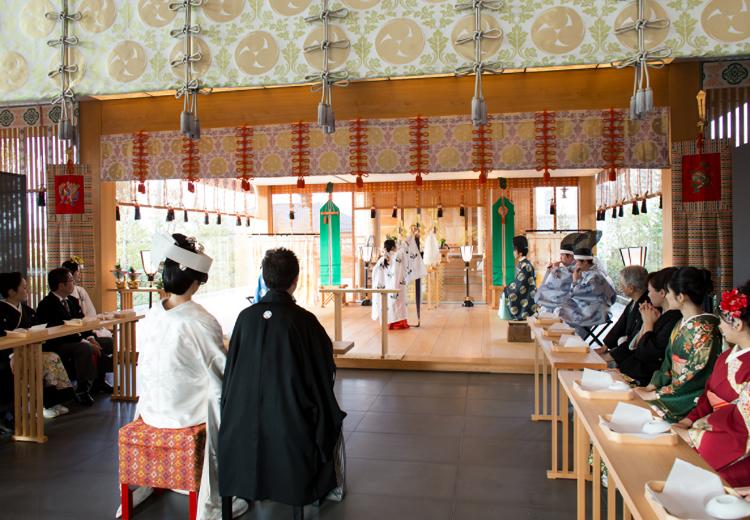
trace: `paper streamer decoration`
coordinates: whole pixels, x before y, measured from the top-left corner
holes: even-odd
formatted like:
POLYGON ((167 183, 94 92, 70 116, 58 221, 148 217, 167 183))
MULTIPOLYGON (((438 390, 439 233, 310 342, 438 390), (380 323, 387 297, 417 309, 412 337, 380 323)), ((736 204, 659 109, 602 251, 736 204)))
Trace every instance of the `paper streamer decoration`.
POLYGON ((293 175, 297 177, 297 188, 305 188, 305 176, 309 175, 310 164, 309 153, 309 128, 307 123, 301 122, 292 123, 291 135, 292 161, 292 167, 293 175))
POLYGON ((253 137, 254 131, 252 127, 247 126, 237 127, 236 142, 236 148, 235 152, 237 173, 239 174, 237 178, 241 181, 241 186, 243 191, 250 191, 251 187, 250 182, 253 178, 253 161, 254 157, 253 150, 253 137))
POLYGON ((367 150, 367 124, 359 118, 350 123, 349 140, 349 157, 350 173, 356 176, 356 186, 361 189, 364 185, 363 177, 369 176, 367 150))
POLYGON ((556 155, 556 140, 554 132, 556 131, 555 118, 555 113, 545 110, 535 114, 535 131, 536 147, 535 154, 537 162, 536 171, 543 171, 543 178, 545 182, 549 182, 551 177, 550 170, 557 168, 556 155))
POLYGON ((428 121, 419 115, 410 121, 410 128, 409 132, 410 138, 410 164, 411 168, 410 173, 415 175, 415 179, 416 185, 421 186, 423 181, 422 176, 429 174, 429 157, 428 153, 429 147, 428 136, 429 138, 428 121))
POLYGON ((473 170, 479 173, 478 180, 480 184, 485 184, 487 179, 487 175, 492 169, 492 163, 493 153, 491 143, 492 128, 487 125, 482 125, 477 127, 473 128, 473 140, 472 155, 474 166, 473 170))
POLYGON ((147 133, 143 132, 138 132, 133 135, 132 168, 133 166, 133 177, 138 180, 138 185, 137 189, 139 193, 146 194, 146 189, 145 182, 149 176, 149 170, 148 147, 149 137, 147 133))

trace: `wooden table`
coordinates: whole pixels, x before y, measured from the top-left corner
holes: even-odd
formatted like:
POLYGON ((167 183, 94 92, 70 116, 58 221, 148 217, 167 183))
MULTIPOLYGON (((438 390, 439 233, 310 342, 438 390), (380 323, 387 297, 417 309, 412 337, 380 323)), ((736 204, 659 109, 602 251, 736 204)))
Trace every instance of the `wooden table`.
POLYGON ((135 370, 136 357, 135 346, 135 323, 144 316, 133 314, 126 317, 86 323, 80 326, 60 326, 48 328, 24 337, 19 337, 11 335, 0 338, 0 350, 13 349, 14 385, 14 415, 15 425, 14 440, 41 443, 46 442, 47 438, 44 433, 43 400, 43 367, 42 344, 49 340, 77 333, 85 333, 102 327, 114 329, 113 338, 113 368, 115 385, 112 396, 113 400, 136 401, 135 370))
MULTIPOLYGON (((608 471, 607 506, 607 519, 612 520, 616 519, 616 491, 622 495, 624 507, 622 518, 628 520, 631 516, 637 520, 658 520, 644 495, 645 483, 651 480, 666 480, 676 457, 712 472, 710 466, 689 446, 681 438, 676 446, 635 445, 619 444, 608 440, 599 426, 599 417, 613 412, 617 404, 615 400, 594 400, 581 398, 573 388, 573 382, 581 377, 581 372, 564 370, 558 373, 562 396, 566 407, 568 400, 572 403, 575 415, 575 465, 577 480, 577 520, 585 520, 587 511, 586 496, 586 485, 589 469, 588 459, 590 443, 593 444, 592 487, 592 519, 600 520, 601 499, 600 461, 604 461, 608 471)), ((647 408, 647 404, 637 397, 627 403, 647 408)))
POLYGON ((160 299, 166 296, 166 292, 164 290, 153 287, 144 287, 135 289, 125 288, 107 289, 108 292, 117 292, 119 296, 119 301, 118 308, 121 310, 131 309, 134 307, 133 300, 133 293, 158 293, 160 299))
POLYGON ((534 382, 535 386, 534 407, 534 413, 531 417, 533 421, 546 420, 551 421, 551 468, 546 475, 551 479, 562 478, 574 479, 577 475, 571 465, 572 459, 569 448, 570 425, 567 410, 567 403, 560 401, 562 397, 559 390, 558 377, 558 371, 566 369, 581 369, 588 368, 597 370, 607 368, 607 363, 596 353, 590 350, 586 353, 564 353, 552 352, 552 341, 543 337, 543 331, 534 318, 529 318, 528 322, 536 345, 534 357, 534 382), (548 409, 547 388, 550 384, 550 396, 548 409), (560 461, 559 451, 563 453, 560 461), (550 379, 547 370, 549 364, 549 369, 550 379))
POLYGON ((343 340, 342 312, 343 298, 346 293, 368 293, 381 295, 381 358, 385 359, 388 355, 388 307, 386 299, 388 294, 396 294, 400 291, 393 289, 353 288, 333 288, 325 287, 320 289, 321 293, 331 293, 334 297, 334 354, 344 354, 353 348, 355 342, 348 340, 343 340))

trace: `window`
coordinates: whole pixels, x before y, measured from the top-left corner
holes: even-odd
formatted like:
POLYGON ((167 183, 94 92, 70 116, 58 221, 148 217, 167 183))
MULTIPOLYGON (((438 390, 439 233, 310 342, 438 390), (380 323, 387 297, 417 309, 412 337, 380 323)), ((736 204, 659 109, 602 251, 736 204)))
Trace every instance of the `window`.
POLYGON ((578 187, 536 187, 534 191, 534 197, 535 229, 542 230, 573 230, 578 229, 578 187), (556 210, 552 215, 551 208, 553 201, 555 201, 556 210))

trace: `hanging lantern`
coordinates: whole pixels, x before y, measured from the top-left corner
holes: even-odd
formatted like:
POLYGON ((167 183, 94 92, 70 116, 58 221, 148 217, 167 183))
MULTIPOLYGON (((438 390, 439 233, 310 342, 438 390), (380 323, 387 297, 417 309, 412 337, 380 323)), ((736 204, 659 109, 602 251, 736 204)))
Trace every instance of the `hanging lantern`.
POLYGON ((222 223, 222 216, 220 212, 217 214, 216 223, 217 225, 221 225, 222 223))
POLYGON ((37 203, 38 207, 46 207, 46 188, 42 187, 39 191, 37 195, 37 203))
POLYGON ((236 226, 238 227, 242 226, 242 223, 240 215, 237 215, 236 218, 236 226))
POLYGON ((204 224, 207 225, 209 224, 209 215, 207 211, 204 215, 204 224))
POLYGON ((120 221, 121 220, 120 209, 118 204, 115 209, 115 213, 116 221, 120 221))
POLYGON ((167 222, 171 222, 175 220, 175 212, 173 208, 168 208, 167 212, 166 219, 167 222))
POLYGON ((141 214, 140 207, 137 203, 135 206, 134 215, 134 220, 140 220, 141 218, 141 214))
POLYGON ((639 215, 640 213, 638 201, 634 200, 632 203, 632 211, 631 209, 632 215, 639 215))
POLYGON ((376 217, 376 209, 374 205, 370 207, 370 217, 371 219, 375 219, 376 217))

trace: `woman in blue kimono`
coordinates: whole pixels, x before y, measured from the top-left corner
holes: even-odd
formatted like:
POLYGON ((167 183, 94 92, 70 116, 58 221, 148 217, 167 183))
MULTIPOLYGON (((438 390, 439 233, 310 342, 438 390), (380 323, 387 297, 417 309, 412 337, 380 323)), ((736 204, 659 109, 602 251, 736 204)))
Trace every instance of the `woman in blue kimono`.
POLYGON ((513 238, 514 256, 516 260, 515 272, 515 276, 513 281, 505 287, 504 292, 510 314, 513 320, 523 320, 532 315, 536 312, 537 306, 535 302, 536 288, 536 281, 534 268, 532 264, 526 257, 528 253, 528 243, 525 236, 520 235, 513 238))

